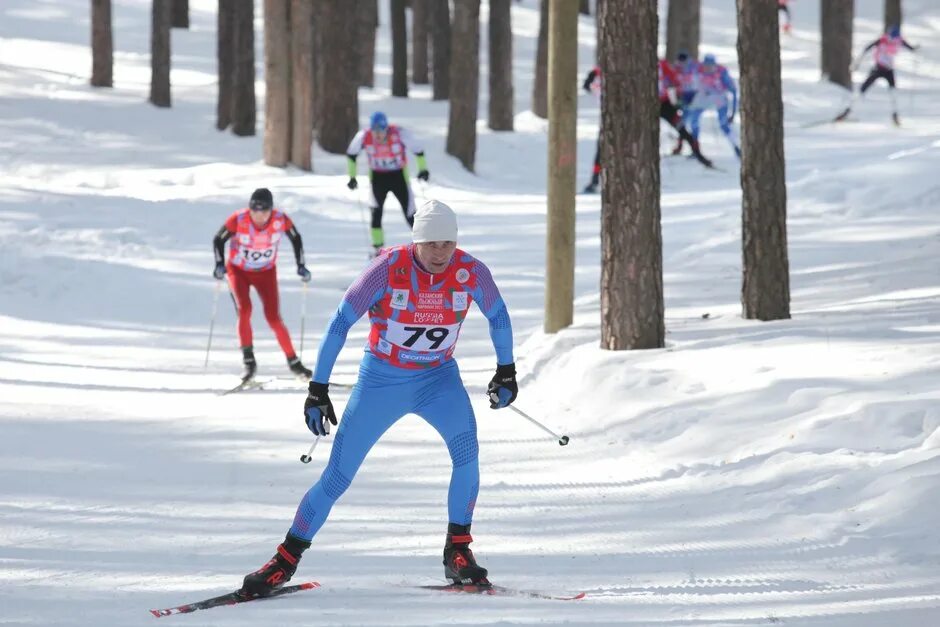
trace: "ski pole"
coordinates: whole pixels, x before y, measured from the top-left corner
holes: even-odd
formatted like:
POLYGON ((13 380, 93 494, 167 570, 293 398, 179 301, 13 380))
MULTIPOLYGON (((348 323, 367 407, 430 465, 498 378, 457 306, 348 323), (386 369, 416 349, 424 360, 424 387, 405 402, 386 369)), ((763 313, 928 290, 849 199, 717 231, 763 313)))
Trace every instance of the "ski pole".
POLYGON ((419 187, 421 191, 421 196, 424 203, 428 202, 427 191, 427 184, 424 180, 418 179, 419 187))
POLYGON ((568 444, 570 438, 566 435, 559 435, 544 425, 521 410, 512 405, 507 406, 518 414, 557 439, 560 446, 564 446, 568 444))
POLYGON ((207 369, 213 335, 214 327, 214 323, 217 315, 219 295, 220 295, 222 280, 217 280, 213 296, 211 313, 208 337, 204 366, 204 370, 207 369))
POLYGON ((312 459, 312 455, 320 440, 321 435, 316 437, 307 454, 300 456, 300 461, 305 464, 309 463, 312 459))
POLYGON ((302 289, 301 313, 300 324, 300 342, 298 358, 302 361, 304 345, 304 335, 305 325, 307 292, 308 286, 308 282, 302 282, 302 289))
POLYGON ((357 203, 359 208, 360 220, 363 228, 367 236, 367 240, 370 246, 372 245, 372 239, 371 234, 367 225, 365 217, 365 209, 361 200, 361 195, 357 187, 356 193, 357 203))

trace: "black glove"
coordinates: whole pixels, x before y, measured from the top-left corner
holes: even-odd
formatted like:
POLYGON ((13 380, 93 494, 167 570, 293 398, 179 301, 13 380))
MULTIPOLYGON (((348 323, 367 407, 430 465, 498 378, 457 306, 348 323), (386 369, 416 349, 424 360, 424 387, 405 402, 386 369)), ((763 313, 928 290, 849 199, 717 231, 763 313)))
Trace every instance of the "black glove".
POLYGON ((297 266, 297 274, 302 278, 302 282, 306 283, 310 281, 312 276, 310 272, 305 265, 302 264, 297 266))
POLYGON ((491 409, 497 409, 505 407, 509 405, 516 399, 518 392, 518 388, 515 376, 516 374, 514 363, 504 365, 498 365, 494 377, 490 382, 487 389, 487 393, 490 399, 490 405, 491 409))
POLYGON ((214 279, 221 280, 226 276, 226 268, 224 262, 217 262, 213 272, 214 279))
POLYGON ((347 187, 351 190, 355 190, 359 187, 358 186, 357 178, 353 177, 348 180, 347 187))
POLYGON ((308 387, 309 392, 304 407, 305 421, 309 429, 317 436, 324 436, 329 434, 329 424, 337 425, 337 420, 332 403, 329 398, 328 391, 329 384, 325 384, 311 381, 308 387))
POLYGON ((425 169, 418 172, 417 177, 418 180, 426 181, 426 183, 429 179, 429 171, 425 169))

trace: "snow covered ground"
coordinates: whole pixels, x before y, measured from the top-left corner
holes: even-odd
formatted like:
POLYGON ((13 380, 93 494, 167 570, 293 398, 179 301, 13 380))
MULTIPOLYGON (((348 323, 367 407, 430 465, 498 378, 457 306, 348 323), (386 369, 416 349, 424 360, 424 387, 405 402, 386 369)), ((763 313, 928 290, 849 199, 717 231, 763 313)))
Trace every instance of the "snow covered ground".
MULTIPOLYGON (((683 158, 662 159, 667 349, 613 354, 598 349, 599 198, 578 196, 577 318, 572 328, 551 338, 540 333, 544 250, 545 124, 528 113, 537 12, 534 0, 514 4, 517 133, 496 135, 481 124, 476 176, 443 153, 448 105, 430 101, 428 87, 415 87, 409 100, 389 97, 389 37, 382 27, 376 89, 361 91, 361 119, 378 107, 425 139, 433 182, 425 193, 451 203, 461 214, 461 245, 490 264, 513 316, 522 386, 518 406, 572 437, 564 449, 513 413, 490 411, 481 395, 495 363, 482 315, 471 315, 458 354, 478 414, 483 482, 474 524, 475 552, 500 584, 527 589, 589 594, 580 602, 449 596, 408 587, 440 580, 449 461, 434 431, 414 416, 403 420, 379 443, 305 557, 296 580, 320 580, 322 589, 281 599, 160 620, 185 625, 422 625, 455 624, 928 626, 940 624, 940 517, 934 501, 940 485, 940 88, 940 8, 931 0, 905 0, 905 35, 923 51, 898 57, 902 128, 889 125, 887 92, 879 85, 843 126, 801 127, 838 112, 843 95, 818 80, 818 0, 794 2, 795 34, 783 41, 793 320, 762 324, 740 319, 740 199, 734 158, 707 117, 702 148, 729 172, 707 172, 683 158)), ((4 0, 0 12, 0 623, 6 625, 152 625, 148 611, 226 592, 269 557, 329 454, 327 439, 306 467, 297 460, 311 442, 301 419, 302 391, 286 383, 273 390, 220 397, 240 369, 232 310, 223 299, 208 372, 202 367, 213 288, 210 242, 215 229, 258 186, 267 186, 300 226, 314 279, 309 291, 304 357, 312 364, 318 339, 343 290, 364 266, 367 242, 362 205, 344 186, 344 157, 316 152, 314 175, 262 166, 260 138, 238 138, 214 131, 214 0, 192 0, 192 28, 173 32, 173 109, 161 111, 145 103, 149 84, 149 1, 115 0, 115 89, 89 88, 88 1, 4 0)), ((702 44, 735 70, 733 0, 706 0, 702 44)), ((588 176, 596 135, 597 103, 583 95, 578 132, 582 184, 588 176)), ((255 315, 256 343, 262 376, 285 376, 285 363, 261 315, 255 315)), ((282 311, 297 341, 302 291, 288 259, 282 262, 282 311)), ((881 25, 881 0, 857 0, 856 49, 875 37, 881 25)), ((352 382, 366 329, 357 325, 337 366, 335 381, 352 382)), ((408 231, 392 201, 385 220, 389 242, 406 242, 408 231)), ((593 63, 593 19, 581 18, 581 70, 593 63)))

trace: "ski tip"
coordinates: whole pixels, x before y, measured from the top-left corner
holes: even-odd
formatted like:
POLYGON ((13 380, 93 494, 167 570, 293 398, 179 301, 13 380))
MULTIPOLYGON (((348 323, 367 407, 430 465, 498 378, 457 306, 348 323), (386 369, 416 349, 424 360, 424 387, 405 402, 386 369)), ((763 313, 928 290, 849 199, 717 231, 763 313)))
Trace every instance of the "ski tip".
POLYGON ((305 590, 313 589, 321 587, 321 583, 314 581, 306 582, 300 585, 300 589, 305 590))
POLYGON ((586 597, 586 593, 585 592, 581 592, 571 597, 570 600, 580 600, 586 597))

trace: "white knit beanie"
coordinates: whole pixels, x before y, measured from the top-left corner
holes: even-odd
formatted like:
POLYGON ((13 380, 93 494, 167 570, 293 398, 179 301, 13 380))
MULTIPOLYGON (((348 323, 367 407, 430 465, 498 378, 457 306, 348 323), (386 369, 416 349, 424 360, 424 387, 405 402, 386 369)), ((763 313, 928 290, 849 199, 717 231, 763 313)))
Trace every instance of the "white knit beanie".
POLYGON ((414 216, 413 235, 413 242, 418 243, 442 241, 457 241, 457 221, 456 214, 448 205, 436 200, 430 200, 418 209, 414 216))

